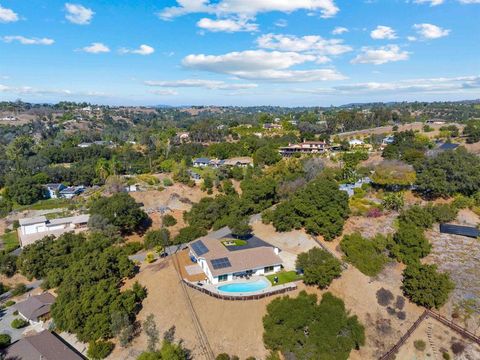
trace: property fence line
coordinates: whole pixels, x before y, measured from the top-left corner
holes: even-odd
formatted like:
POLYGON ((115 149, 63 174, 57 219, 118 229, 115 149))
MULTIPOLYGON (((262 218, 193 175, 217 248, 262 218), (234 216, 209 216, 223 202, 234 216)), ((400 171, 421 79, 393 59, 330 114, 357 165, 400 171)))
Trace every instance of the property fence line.
POLYGON ((233 301, 237 301, 242 300, 240 301, 251 300, 257 300, 272 296, 289 292, 297 289, 297 285, 295 283, 288 285, 283 286, 276 290, 268 291, 261 293, 257 294, 236 296, 228 295, 217 293, 205 288, 185 280, 183 280, 184 284, 192 288, 215 298, 223 300, 233 301))
POLYGON ((325 251, 329 253, 340 261, 344 270, 346 270, 348 267, 349 266, 347 262, 346 262, 337 254, 324 245, 317 236, 312 236, 312 237, 319 246, 325 251))
POLYGON ((393 359, 393 356, 398 350, 407 340, 410 336, 418 327, 421 323, 427 316, 428 314, 428 310, 425 310, 420 316, 412 325, 407 331, 391 349, 385 354, 378 359, 381 360, 386 360, 393 359))
POLYGON ((430 316, 458 333, 479 345, 480 345, 480 337, 476 335, 468 330, 455 323, 451 320, 431 310, 427 310, 429 315, 430 316))
POLYGON ((455 323, 451 320, 431 310, 426 309, 422 314, 415 322, 391 349, 385 354, 378 359, 381 360, 388 360, 393 358, 393 356, 398 350, 418 327, 422 321, 429 317, 431 317, 435 319, 466 338, 480 345, 480 337, 476 335, 468 330, 455 323))
POLYGON ((186 288, 186 283, 182 277, 180 271, 180 265, 177 255, 173 255, 174 261, 173 259, 175 269, 180 281, 182 290, 183 293, 187 302, 187 305, 190 311, 193 324, 203 353, 206 359, 210 360, 214 360, 215 356, 208 340, 208 338, 202 326, 197 313, 194 307, 186 288))

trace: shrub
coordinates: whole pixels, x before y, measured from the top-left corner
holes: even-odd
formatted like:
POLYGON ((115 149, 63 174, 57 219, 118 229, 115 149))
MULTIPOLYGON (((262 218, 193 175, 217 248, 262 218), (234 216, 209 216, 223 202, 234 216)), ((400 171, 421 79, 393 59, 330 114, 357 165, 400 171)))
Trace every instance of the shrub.
POLYGON ((163 217, 163 225, 167 227, 169 227, 173 226, 177 224, 177 220, 171 215, 168 214, 163 217))
POLYGON ((217 355, 215 360, 229 360, 231 359, 230 355, 229 355, 226 353, 222 353, 218 355, 217 355))
POLYGON ((411 223, 400 222, 400 227, 396 234, 393 237, 393 243, 388 243, 387 245, 392 255, 398 260, 406 264, 415 262, 429 254, 431 246, 424 234, 424 230, 411 223))
POLYGON ((358 232, 353 234, 344 236, 340 244, 341 249, 345 254, 347 261, 351 263, 367 276, 375 276, 381 271, 388 260, 387 256, 384 254, 388 240, 383 235, 378 235, 372 239, 363 238, 358 232))
POLYGON ((15 329, 19 329, 24 327, 28 325, 29 324, 28 321, 25 320, 20 318, 15 318, 11 323, 11 327, 15 329))
POLYGON ((21 295, 25 293, 29 290, 27 286, 25 284, 21 283, 20 283, 16 285, 15 286, 11 292, 12 296, 16 296, 21 295))
POLYGON ((389 210, 393 210, 397 211, 402 209, 404 205, 404 194, 401 192, 388 192, 384 197, 382 203, 385 209, 389 210))
POLYGON ((9 300, 5 302, 5 307, 9 307, 15 304, 16 302, 12 300, 9 300))
POLYGON ((164 178, 163 180, 163 184, 166 188, 167 187, 173 186, 173 182, 172 180, 168 178, 164 178))
POLYGON ((462 195, 459 195, 455 196, 453 203, 452 201, 452 206, 458 209, 464 209, 473 207, 475 204, 475 200, 469 197, 462 195))
POLYGON ((403 211, 399 217, 400 221, 413 224, 419 227, 426 229, 431 228, 434 222, 434 217, 432 213, 429 208, 425 208, 418 205, 415 205, 407 210, 403 211))
POLYGON ((170 243, 170 233, 168 229, 162 228, 163 229, 153 230, 149 230, 146 234, 144 240, 144 247, 147 249, 152 249, 157 246, 165 247, 169 245, 170 243))
POLYGON ((88 357, 92 359, 93 360, 100 360, 105 358, 112 352, 114 348, 114 344, 112 342, 106 341, 93 341, 89 343, 89 346, 87 352, 88 357))
POLYGON ((425 341, 421 340, 418 340, 414 341, 414 346, 417 350, 422 351, 424 351, 426 349, 426 345, 425 341))
POLYGON ((386 306, 390 304, 392 301, 394 297, 393 293, 390 291, 383 288, 381 288, 376 292, 376 296, 378 304, 382 306, 386 306))
POLYGON ((444 223, 452 221, 456 218, 458 213, 458 209, 454 206, 447 204, 440 204, 429 207, 429 209, 431 212, 435 222, 442 223, 444 223))
POLYGON ((155 261, 155 258, 154 253, 150 252, 146 254, 146 256, 145 260, 147 263, 151 263, 155 261))
POLYGON ((383 214, 381 210, 375 207, 370 209, 369 209, 366 214, 366 217, 371 218, 377 218, 382 216, 383 214))
POLYGON ((445 360, 450 360, 451 358, 449 353, 445 351, 443 352, 442 353, 442 358, 445 360))
POLYGON ((461 342, 454 342, 453 344, 452 342, 451 348, 452 352, 456 355, 462 354, 465 349, 465 345, 461 342))
POLYGON ((7 334, 0 334, 0 349, 4 349, 5 348, 11 344, 11 336, 7 334))
POLYGON ((446 273, 438 273, 436 265, 425 265, 418 263, 407 265, 403 273, 403 284, 402 288, 406 296, 413 302, 419 305, 429 308, 433 307, 438 308, 445 304, 448 299, 450 293, 454 288, 454 283, 450 280, 450 276, 446 273))

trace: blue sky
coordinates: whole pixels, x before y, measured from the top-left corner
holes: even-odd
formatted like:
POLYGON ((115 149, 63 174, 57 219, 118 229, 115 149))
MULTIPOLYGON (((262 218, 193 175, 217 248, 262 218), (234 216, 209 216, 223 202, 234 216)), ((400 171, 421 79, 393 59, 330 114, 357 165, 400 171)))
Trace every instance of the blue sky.
POLYGON ((107 104, 140 105, 168 104, 173 105, 243 105, 328 106, 354 102, 480 99, 480 0, 184 0, 146 1, 122 0, 85 0, 68 2, 55 0, 0 0, 0 99, 45 102, 71 100, 107 104))

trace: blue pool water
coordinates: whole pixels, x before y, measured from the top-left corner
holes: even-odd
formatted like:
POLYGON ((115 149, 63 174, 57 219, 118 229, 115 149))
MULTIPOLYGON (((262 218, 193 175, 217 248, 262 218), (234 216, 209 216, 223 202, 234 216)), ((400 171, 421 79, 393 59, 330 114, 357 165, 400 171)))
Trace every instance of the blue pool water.
POLYGON ((253 282, 239 283, 235 283, 223 285, 218 287, 218 290, 224 292, 242 293, 258 291, 262 290, 268 287, 269 286, 269 282, 268 281, 263 279, 259 279, 259 280, 253 282))

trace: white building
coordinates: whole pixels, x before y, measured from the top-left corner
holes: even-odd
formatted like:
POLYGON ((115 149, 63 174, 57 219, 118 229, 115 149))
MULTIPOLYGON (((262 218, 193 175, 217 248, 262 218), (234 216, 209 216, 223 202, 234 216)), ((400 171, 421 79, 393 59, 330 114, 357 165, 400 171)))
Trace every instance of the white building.
POLYGON ((25 218, 19 220, 20 226, 18 230, 21 248, 44 238, 46 236, 52 235, 56 237, 71 231, 78 232, 88 230, 87 226, 89 218, 89 215, 80 215, 76 216, 49 220, 44 216, 33 218, 25 218))
MULTIPOLYGON (((234 243, 234 239, 228 234, 220 238, 211 234, 193 242, 189 245, 191 258, 201 267, 209 283, 214 284, 235 280, 235 279, 246 275, 250 276, 255 275, 257 276, 276 273, 282 269, 282 260, 278 255, 279 249, 272 246, 255 237, 248 239, 246 245, 228 245, 234 243)), ((221 231, 227 230, 229 234, 228 227, 221 231)))

